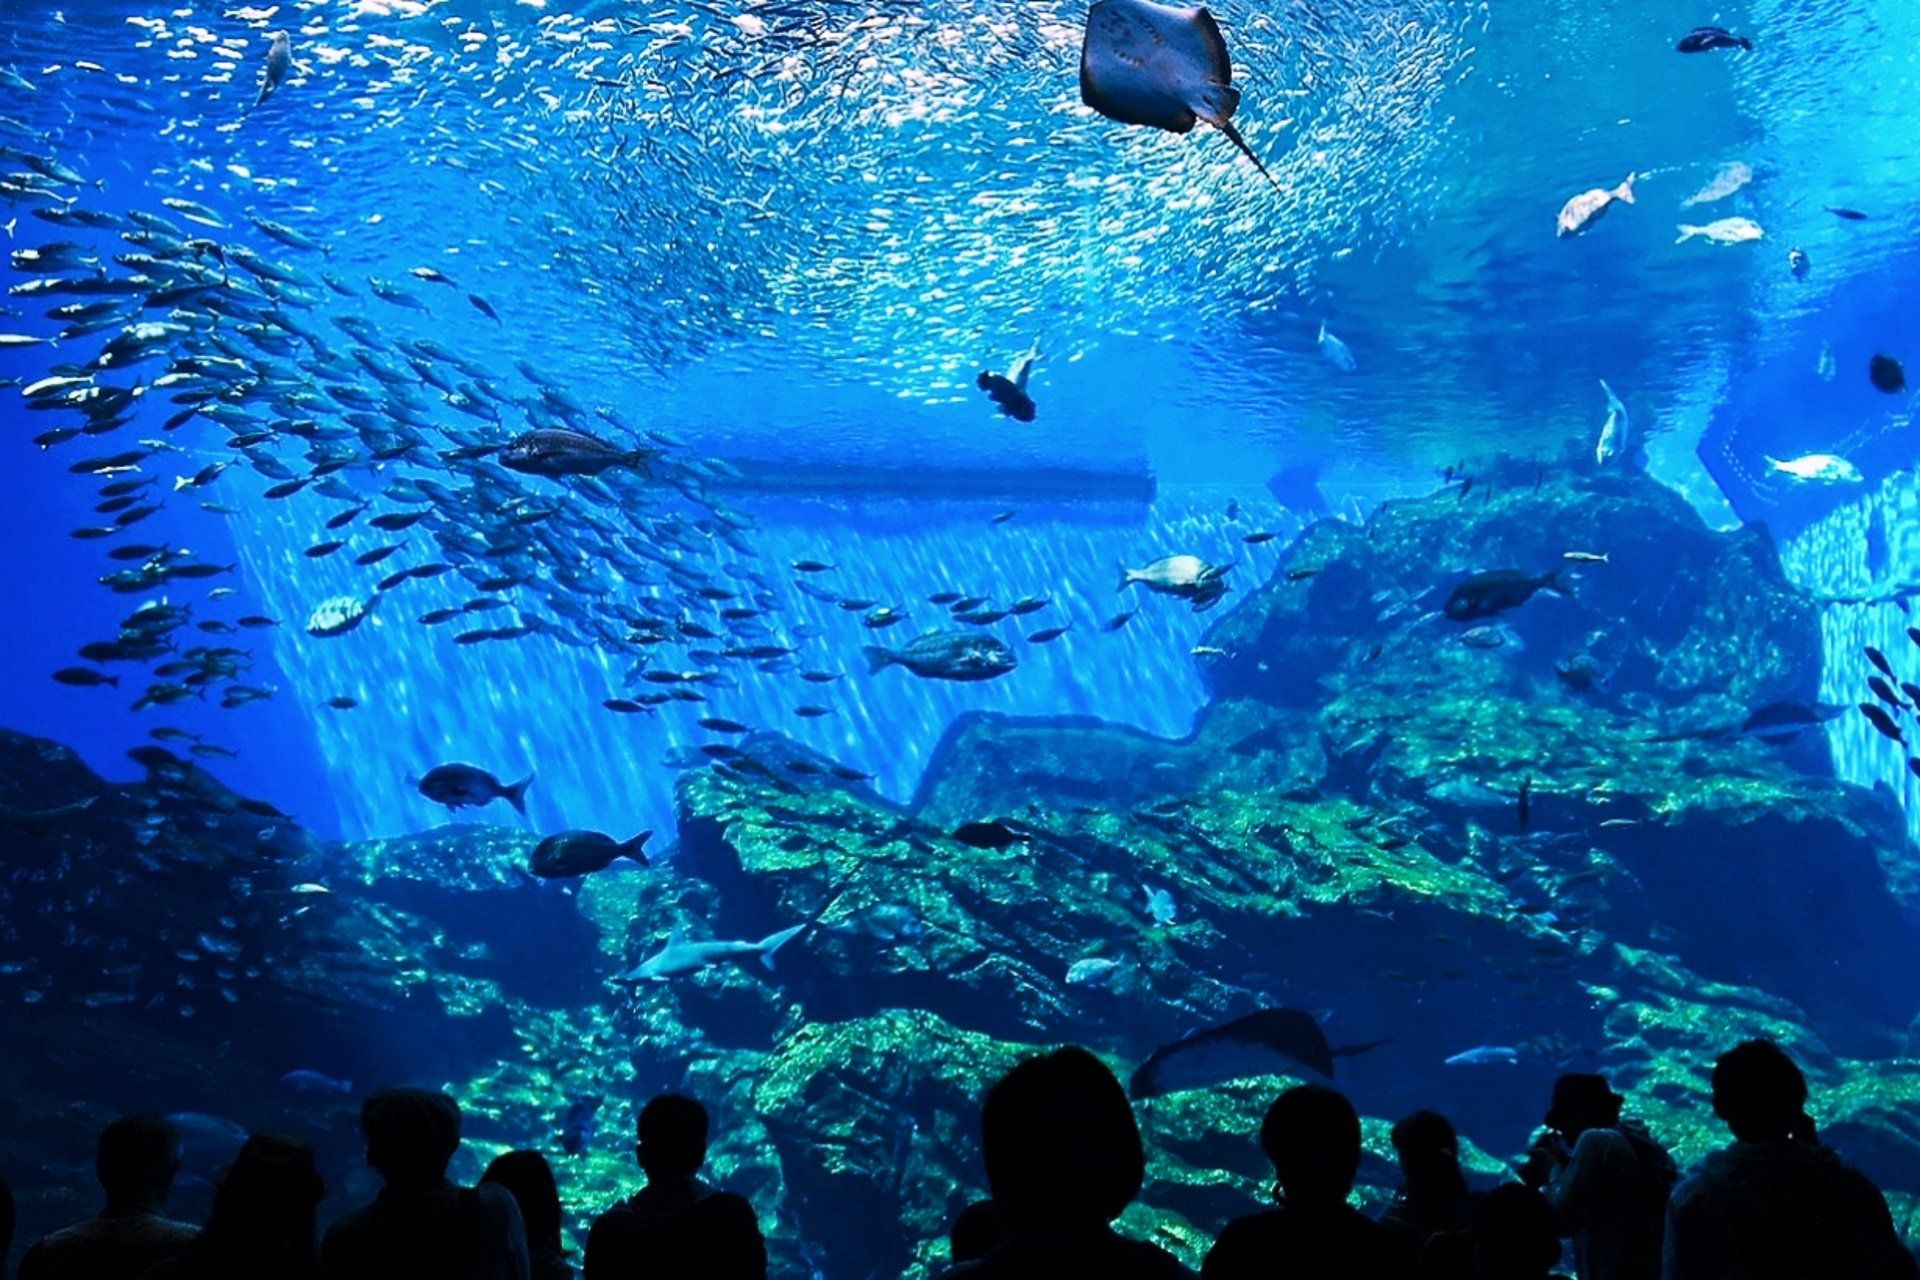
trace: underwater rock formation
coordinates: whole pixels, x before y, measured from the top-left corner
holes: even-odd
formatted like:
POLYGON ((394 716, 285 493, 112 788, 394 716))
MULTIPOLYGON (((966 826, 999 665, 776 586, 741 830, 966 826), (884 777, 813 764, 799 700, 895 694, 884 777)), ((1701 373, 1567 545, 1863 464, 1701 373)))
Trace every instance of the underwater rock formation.
MULTIPOLYGON (((273 1083, 296 1065, 358 1080, 447 1080, 469 1112, 470 1162, 513 1143, 554 1146, 556 1118, 578 1099, 602 1099, 596 1139, 560 1166, 572 1229, 634 1184, 625 1135, 641 1100, 669 1087, 693 1091, 716 1110, 715 1175, 759 1208, 779 1265, 850 1277, 937 1271, 941 1227, 981 1186, 976 1104, 994 1076, 1035 1047, 1085 1042, 1122 1074, 1186 1031, 1277 1004, 1318 1012, 1334 1045, 1385 1044, 1337 1060, 1338 1079, 1367 1118, 1361 1198, 1378 1202, 1392 1183, 1386 1122, 1419 1106, 1440 1106, 1470 1135, 1469 1168, 1490 1177, 1520 1148, 1558 1070, 1602 1070, 1686 1161, 1725 1140, 1707 1105, 1703 1065, 1740 1037, 1773 1035, 1807 1066, 1826 1134, 1887 1187, 1911 1237, 1920 1182, 1920 1087, 1912 1073, 1913 851, 1889 802, 1834 781, 1819 742, 1770 742, 1738 730, 1756 708, 1810 697, 1820 638, 1812 604, 1785 582, 1762 531, 1715 535, 1650 481, 1554 477, 1384 507, 1369 525, 1315 524, 1206 638, 1214 700, 1179 742, 1087 720, 967 715, 953 724, 909 805, 837 781, 783 738, 745 738, 738 757, 680 775, 677 842, 651 865, 544 884, 524 872, 531 836, 475 825, 324 849, 177 761, 136 787, 109 786, 51 743, 0 737, 0 1007, 48 1049, 7 1063, 0 1159, 33 1166, 84 1147, 105 1108, 153 1103, 326 1134, 338 1169, 356 1154, 337 1104, 289 1097, 273 1083), (1539 593, 1478 640, 1432 611, 1469 568, 1579 569, 1568 599, 1539 593), (754 940, 801 925, 767 968, 750 957, 663 981, 607 984, 676 937, 754 940), (1512 1049, 1508 1065, 1445 1067, 1447 1057, 1482 1044, 1512 1049)), ((1142 1101, 1148 1187, 1123 1224, 1196 1262, 1222 1221, 1260 1205, 1266 1170, 1251 1136, 1280 1082, 1267 1077, 1142 1101)))

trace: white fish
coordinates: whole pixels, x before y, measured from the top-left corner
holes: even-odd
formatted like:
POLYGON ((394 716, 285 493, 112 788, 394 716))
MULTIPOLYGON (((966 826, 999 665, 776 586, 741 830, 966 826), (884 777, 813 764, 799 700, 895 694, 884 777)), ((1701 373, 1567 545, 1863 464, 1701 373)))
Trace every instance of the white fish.
POLYGON ((1740 161, 1732 161, 1725 165, 1709 183, 1682 203, 1681 207, 1686 208, 1723 199, 1737 192, 1752 180, 1753 172, 1748 165, 1740 161))
POLYGON ((1816 365, 1817 376, 1823 381, 1830 382, 1834 380, 1837 370, 1837 365, 1830 343, 1823 343, 1816 365))
POLYGON ((1068 985, 1089 985, 1101 982, 1110 976, 1119 966, 1119 962, 1111 959, 1099 957, 1090 957, 1074 962, 1067 972, 1065 980, 1068 985))
POLYGON ((1476 1046, 1444 1059, 1445 1065, 1454 1066, 1495 1065, 1517 1065, 1520 1059, 1517 1048, 1505 1046, 1476 1046))
POLYGON ((635 982, 684 976, 715 964, 757 956, 767 969, 774 969, 773 955, 782 946, 808 927, 807 922, 780 931, 757 941, 723 940, 688 942, 677 927, 662 950, 613 980, 620 982, 635 982))
POLYGON ((1773 471, 1801 483, 1842 484, 1864 483, 1864 477, 1852 463, 1836 455, 1817 453, 1786 460, 1765 458, 1773 471))
POLYGON ((1764 231, 1758 224, 1745 217, 1731 217, 1715 221, 1704 226, 1680 224, 1678 229, 1681 233, 1674 243, 1683 243, 1695 236, 1701 236, 1716 244, 1731 244, 1761 240, 1764 236, 1764 231))
POLYGON ((1318 337, 1317 344, 1321 355, 1328 363, 1341 372, 1346 373, 1355 372, 1356 362, 1350 348, 1341 340, 1330 332, 1323 321, 1318 337))
POLYGON ((1597 464, 1604 466, 1613 458, 1625 456, 1629 448, 1630 430, 1630 414, 1605 381, 1601 379, 1600 384, 1608 400, 1608 414, 1597 442, 1595 455, 1597 464))
POLYGON ((1611 204, 1617 201, 1628 204, 1635 203, 1632 188, 1636 175, 1630 173, 1619 186, 1611 190, 1597 188, 1578 194, 1567 201, 1557 216, 1557 235, 1562 238, 1583 234, 1595 222, 1605 215, 1611 204))
POLYGON ((1177 912, 1177 907, 1171 892, 1164 888, 1157 889, 1143 885, 1148 912, 1156 924, 1164 927, 1173 923, 1177 912))

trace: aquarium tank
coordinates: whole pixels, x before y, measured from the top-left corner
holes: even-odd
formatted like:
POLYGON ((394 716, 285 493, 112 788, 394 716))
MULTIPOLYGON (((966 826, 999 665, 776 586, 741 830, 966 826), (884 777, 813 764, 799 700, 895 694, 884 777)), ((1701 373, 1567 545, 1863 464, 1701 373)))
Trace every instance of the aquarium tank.
POLYGON ((1652 0, 1222 0, 1207 13, 1123 0, 302 0, 286 3, 7 0, 0 10, 0 447, 5 576, 0 628, 0 1159, 28 1241, 94 1211, 93 1136, 116 1114, 162 1111, 186 1137, 171 1213, 196 1222, 244 1134, 281 1131, 312 1143, 329 1187, 322 1225, 370 1197, 357 1106, 386 1083, 447 1090, 466 1114, 457 1180, 511 1147, 548 1153, 576 1251, 594 1214, 638 1188, 633 1123, 648 1097, 684 1092, 712 1113, 711 1182, 750 1199, 779 1275, 936 1276, 954 1213, 984 1194, 979 1100, 1014 1062, 1083 1044, 1132 1086, 1148 1175, 1119 1226, 1196 1266, 1223 1222, 1269 1203, 1259 1118, 1281 1088, 1330 1078, 1364 1117, 1357 1205, 1378 1210, 1398 1184, 1388 1126, 1419 1107, 1451 1117, 1476 1187, 1513 1176, 1561 1072, 1599 1072, 1685 1168, 1728 1139, 1708 1104, 1713 1059, 1744 1038, 1776 1039, 1807 1071, 1824 1140, 1881 1185, 1902 1235, 1920 1243, 1920 616, 1920 487, 1913 470, 1919 8, 1901 0, 1753 0, 1688 10, 1652 0), (1278 1009, 1288 1033, 1199 1083, 1141 1069, 1184 1038, 1278 1009))

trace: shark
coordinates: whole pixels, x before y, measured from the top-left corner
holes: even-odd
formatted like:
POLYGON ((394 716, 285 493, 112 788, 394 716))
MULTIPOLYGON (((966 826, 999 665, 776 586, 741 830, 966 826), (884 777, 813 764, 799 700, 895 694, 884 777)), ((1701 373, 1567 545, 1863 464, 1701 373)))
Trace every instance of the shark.
POLYGON ((1137 1101, 1244 1077, 1297 1072, 1303 1069, 1325 1079, 1332 1079, 1335 1058, 1353 1056, 1385 1044, 1384 1040, 1343 1047, 1330 1046, 1318 1021, 1307 1011, 1275 1006, 1194 1033, 1156 1049, 1131 1076, 1128 1094, 1137 1101))
POLYGON ((662 949, 614 980, 621 983, 661 980, 688 975, 714 965, 756 956, 767 969, 774 969, 774 953, 808 927, 809 921, 774 933, 757 941, 729 940, 687 941, 681 929, 677 926, 662 949))

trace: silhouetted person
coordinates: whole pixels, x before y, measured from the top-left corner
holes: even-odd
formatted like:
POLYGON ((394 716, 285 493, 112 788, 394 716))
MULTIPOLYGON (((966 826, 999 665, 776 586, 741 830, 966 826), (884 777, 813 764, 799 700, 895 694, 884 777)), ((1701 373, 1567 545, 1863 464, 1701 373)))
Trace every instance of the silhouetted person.
POLYGON ((1718 1059, 1712 1077, 1713 1108, 1736 1141, 1711 1155, 1672 1195, 1664 1271, 1667 1280, 1911 1280, 1920 1270, 1896 1233, 1885 1200, 1875 1185, 1820 1142, 1806 1110, 1807 1084, 1797 1065, 1770 1040, 1745 1041, 1718 1059))
POLYGON ((386 1088, 367 1096, 361 1106, 361 1127, 366 1143, 366 1162, 382 1176, 384 1187, 370 1204, 339 1219, 326 1231, 321 1250, 322 1274, 329 1280, 530 1280, 522 1217, 511 1194, 497 1185, 463 1189, 446 1179, 445 1170, 460 1141, 461 1114, 455 1101, 444 1093, 410 1088, 386 1088))
POLYGON ((1203 1262, 1203 1280, 1234 1280, 1261 1276, 1273 1280, 1368 1280, 1401 1277, 1412 1273, 1412 1254, 1392 1233, 1347 1204, 1361 1157, 1361 1126, 1352 1104, 1336 1090, 1307 1084, 1284 1091, 1268 1109, 1258 1139, 1277 1175, 1279 1208, 1229 1221, 1203 1262))
POLYGON ((1007 1231, 1003 1218, 994 1202, 989 1198, 968 1203, 955 1218, 949 1230, 949 1247, 950 1261, 955 1264, 972 1261, 980 1258, 1006 1241, 1007 1231))
POLYGON ((561 1205, 554 1173, 543 1155, 533 1150, 511 1150, 494 1159, 484 1172, 480 1184, 502 1186, 514 1197, 524 1223, 532 1280, 574 1280, 575 1272, 561 1245, 561 1205))
POLYGON ((16 1207, 12 1190, 4 1177, 0 1177, 0 1275, 4 1275, 6 1267, 6 1259, 9 1257, 16 1224, 16 1207))
POLYGON ((1173 1280, 1190 1274, 1163 1248, 1120 1236, 1110 1225, 1141 1190, 1145 1171, 1144 1147, 1125 1092, 1106 1066, 1085 1049, 1070 1047, 1021 1061, 989 1090, 982 1105, 981 1132, 986 1179, 1007 1235, 1005 1242, 947 1273, 957 1280, 1052 1280, 1072 1276, 1099 1277, 1103 1280, 1173 1280))
POLYGON ((1473 1244, 1478 1280, 1554 1280, 1554 1269, 1561 1257, 1561 1237, 1555 1212, 1540 1192, 1519 1183, 1507 1183, 1480 1197, 1471 1212, 1469 1234, 1473 1244))
POLYGON ((1679 1174, 1670 1156, 1638 1123, 1621 1119, 1622 1096, 1614 1093, 1601 1075, 1569 1072, 1555 1082, 1552 1103, 1544 1119, 1548 1131, 1535 1141, 1521 1170, 1522 1180, 1544 1192, 1564 1235, 1572 1238, 1578 1280, 1659 1280, 1667 1198, 1679 1174))
POLYGON ((1465 1229, 1479 1197, 1471 1191, 1459 1164, 1457 1131, 1443 1115, 1422 1109, 1395 1123, 1390 1134, 1404 1178, 1402 1187, 1378 1221, 1399 1239, 1411 1257, 1436 1233, 1465 1229))
POLYGON ((139 1113, 114 1121, 101 1132, 96 1151, 96 1175, 106 1195, 106 1205, 99 1217, 43 1237, 24 1256, 15 1280, 133 1280, 150 1267, 182 1251, 195 1237, 195 1228, 161 1216, 180 1162, 180 1143, 177 1129, 158 1113, 139 1113))
POLYGON ((599 1215, 590 1231, 583 1268, 587 1280, 765 1280, 768 1261, 756 1214, 744 1196, 711 1188, 697 1176, 706 1156, 709 1128, 708 1112, 697 1100, 678 1095, 659 1095, 648 1102, 637 1119, 636 1160, 648 1179, 642 1190, 599 1215))
POLYGON ((261 1134, 247 1138, 232 1165, 218 1175, 216 1193, 206 1224, 186 1251, 146 1272, 142 1280, 316 1280, 320 1273, 316 1243, 316 1207, 326 1193, 310 1145, 298 1138, 261 1134))

